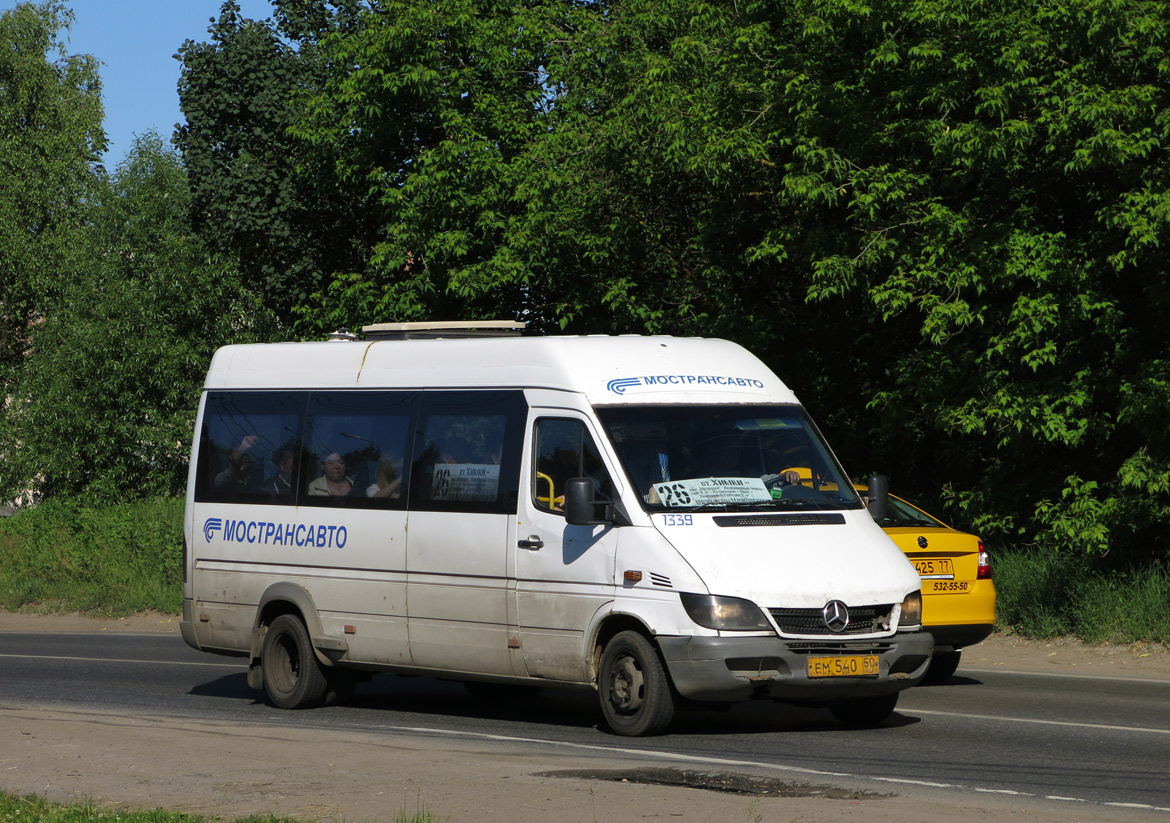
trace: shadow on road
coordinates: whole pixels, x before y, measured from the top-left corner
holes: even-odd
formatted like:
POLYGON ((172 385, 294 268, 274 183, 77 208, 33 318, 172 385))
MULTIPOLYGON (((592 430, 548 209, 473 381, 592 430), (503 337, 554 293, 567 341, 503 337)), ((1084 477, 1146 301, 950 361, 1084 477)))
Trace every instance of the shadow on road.
MULTIPOLYGON (((460 683, 427 677, 378 674, 360 684, 345 704, 316 711, 385 715, 385 723, 426 725, 449 718, 502 722, 516 728, 517 735, 534 734, 539 727, 598 728, 605 731, 596 693, 591 689, 500 687, 475 691, 460 683)), ((749 703, 709 705, 684 704, 680 706, 669 733, 699 736, 728 735, 785 734, 834 731, 849 734, 868 734, 915 725, 921 721, 911 713, 894 713, 880 728, 863 730, 848 730, 835 720, 827 709, 763 701, 749 703)), ((262 713, 283 712, 267 704, 262 693, 249 689, 244 672, 220 677, 193 687, 189 693, 196 696, 249 701, 262 713)))

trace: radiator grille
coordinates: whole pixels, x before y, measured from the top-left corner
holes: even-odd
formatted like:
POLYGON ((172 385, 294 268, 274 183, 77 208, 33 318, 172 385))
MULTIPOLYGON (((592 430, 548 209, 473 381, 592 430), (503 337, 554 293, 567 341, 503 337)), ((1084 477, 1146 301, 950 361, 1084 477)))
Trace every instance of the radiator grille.
POLYGON ((811 608, 773 608, 768 610, 784 634, 810 635, 823 635, 837 637, 879 633, 889 630, 893 605, 877 605, 871 606, 849 607, 849 623, 843 631, 833 632, 827 626, 821 609, 811 608))

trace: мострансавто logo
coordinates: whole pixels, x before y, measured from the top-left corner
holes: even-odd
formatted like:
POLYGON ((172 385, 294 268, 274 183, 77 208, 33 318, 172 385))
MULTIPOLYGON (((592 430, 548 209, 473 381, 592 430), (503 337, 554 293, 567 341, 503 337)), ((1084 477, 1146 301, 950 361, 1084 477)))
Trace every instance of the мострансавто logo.
POLYGON ((621 378, 615 378, 607 383, 608 390, 619 395, 635 389, 667 389, 686 388, 762 390, 765 386, 760 379, 720 375, 677 374, 679 375, 656 375, 621 378))
POLYGON ((313 525, 213 518, 206 519, 203 528, 205 539, 209 544, 222 531, 222 541, 228 542, 305 547, 334 548, 344 548, 349 535, 345 526, 331 525, 313 525))

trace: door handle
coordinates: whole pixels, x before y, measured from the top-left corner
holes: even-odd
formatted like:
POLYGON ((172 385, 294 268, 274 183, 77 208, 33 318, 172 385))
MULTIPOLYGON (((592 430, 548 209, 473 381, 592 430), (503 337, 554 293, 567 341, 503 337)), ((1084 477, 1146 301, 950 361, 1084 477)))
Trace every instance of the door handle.
POLYGON ((542 548, 544 544, 542 539, 537 535, 531 535, 526 539, 520 539, 517 544, 519 548, 533 550, 538 550, 542 548))

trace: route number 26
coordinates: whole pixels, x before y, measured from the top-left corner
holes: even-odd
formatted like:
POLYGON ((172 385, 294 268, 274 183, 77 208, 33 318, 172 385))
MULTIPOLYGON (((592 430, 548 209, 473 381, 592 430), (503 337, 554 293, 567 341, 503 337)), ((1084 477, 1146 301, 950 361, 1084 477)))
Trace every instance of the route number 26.
POLYGON ((678 483, 674 484, 662 484, 657 487, 657 491, 661 499, 662 504, 668 506, 683 506, 691 503, 691 498, 685 487, 681 484, 678 483))

